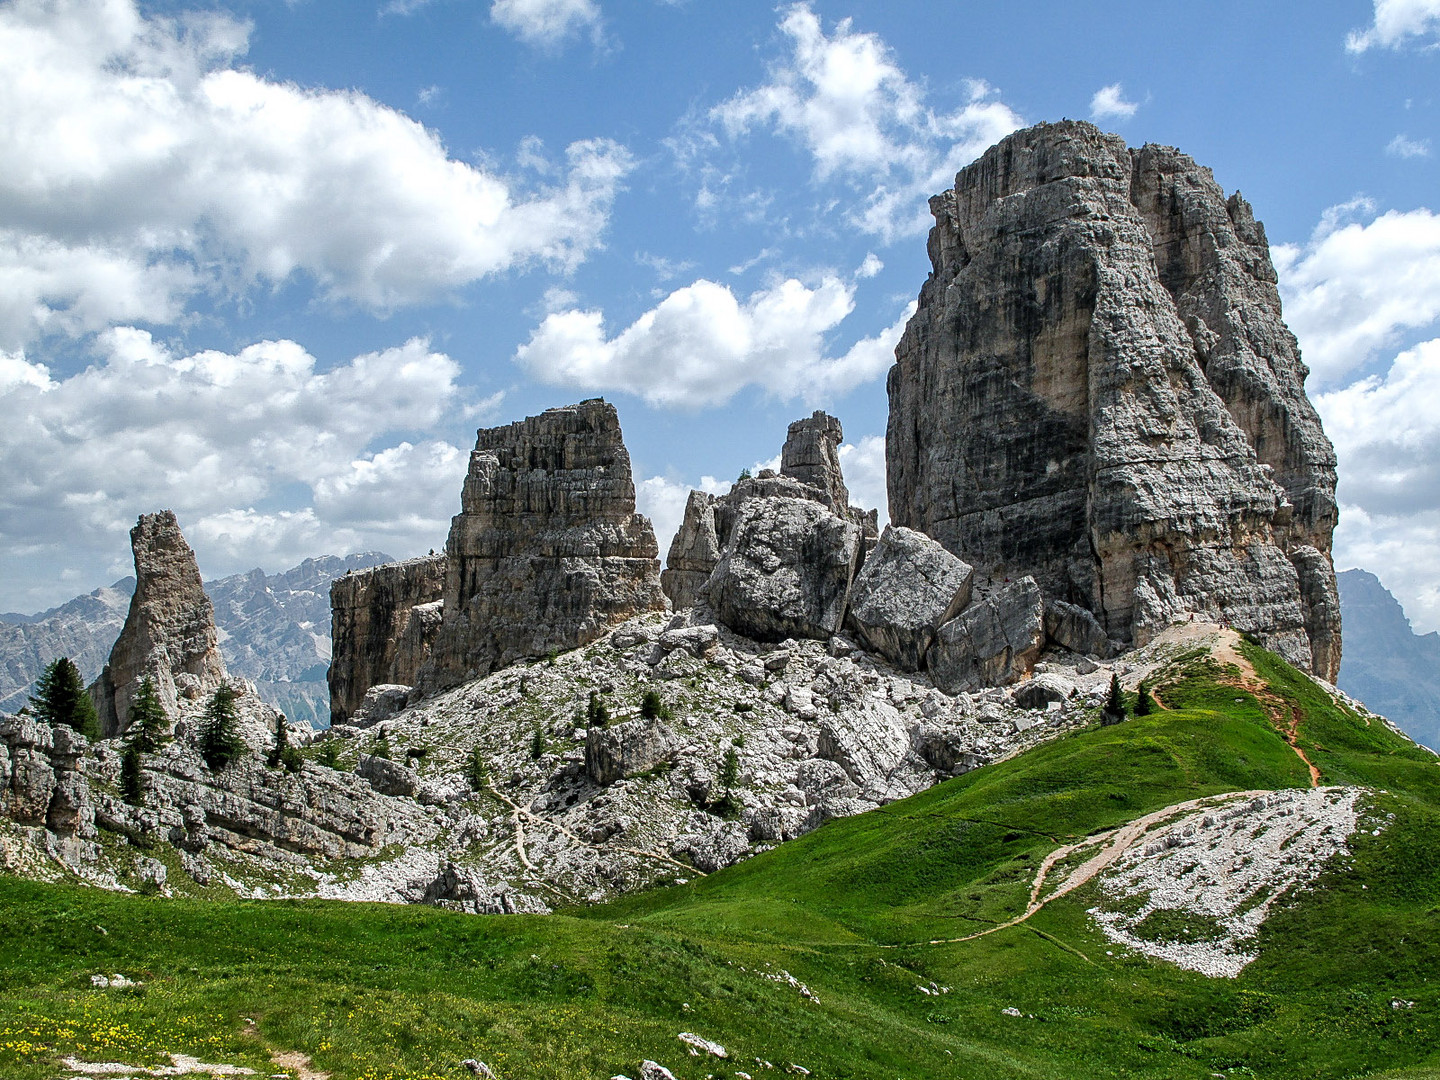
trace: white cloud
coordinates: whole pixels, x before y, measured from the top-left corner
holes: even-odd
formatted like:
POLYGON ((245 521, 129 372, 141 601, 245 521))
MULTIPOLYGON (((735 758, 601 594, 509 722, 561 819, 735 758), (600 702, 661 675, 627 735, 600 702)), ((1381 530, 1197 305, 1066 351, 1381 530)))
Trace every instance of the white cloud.
POLYGON ((1363 223, 1344 219, 1355 211, 1369 212, 1368 204, 1358 202, 1331 209, 1306 246, 1278 245, 1273 249, 1286 317, 1320 386, 1333 386, 1371 361, 1380 349, 1396 344, 1404 332, 1422 329, 1440 319, 1440 217, 1425 207, 1406 212, 1391 211, 1363 223))
POLYGON ((745 386, 756 385, 777 398, 818 403, 883 374, 893 361, 893 350, 914 307, 910 305, 896 324, 875 337, 858 341, 839 357, 826 355, 825 336, 853 311, 854 285, 834 276, 827 276, 813 288, 793 279, 776 282, 739 300, 728 286, 703 279, 673 292, 615 337, 606 337, 602 311, 574 309, 550 314, 517 351, 516 361, 545 383, 592 391, 615 390, 637 394, 654 406, 694 408, 724 404, 745 386))
POLYGON ((1090 108, 1092 119, 1098 120, 1117 119, 1128 119, 1136 113, 1139 107, 1138 103, 1125 100, 1122 84, 1117 82, 1103 87, 1096 92, 1091 99, 1090 108))
POLYGON ((864 509, 878 509, 881 529, 888 521, 888 498, 886 482, 885 436, 870 435, 863 437, 856 442, 843 444, 838 448, 843 476, 850 495, 850 504, 864 509))
POLYGON ((1404 159, 1422 158, 1430 156, 1430 147, 1429 140, 1414 140, 1402 133, 1395 136, 1386 147, 1386 154, 1404 159))
POLYGON ((270 81, 236 65, 247 46, 248 26, 221 15, 145 18, 132 0, 16 0, 0 10, 0 160, 26 165, 0 171, 0 347, 15 349, 43 333, 94 331, 120 321, 174 322, 198 291, 235 294, 302 275, 326 298, 380 311, 442 296, 489 274, 537 262, 564 269, 574 267, 599 243, 612 201, 631 160, 623 147, 601 139, 571 145, 565 175, 546 188, 525 192, 503 177, 450 158, 437 136, 412 119, 357 92, 318 90, 270 81))
POLYGON ((1421 631, 1440 628, 1440 521, 1440 366, 1440 338, 1401 353, 1386 374, 1368 377, 1340 390, 1318 395, 1315 402, 1339 457, 1341 520, 1335 539, 1336 562, 1342 566, 1358 565, 1381 575, 1421 631))
POLYGON ((1397 48, 1412 38, 1440 33, 1440 0, 1374 0, 1374 21, 1370 27, 1352 32, 1347 36, 1346 49, 1353 53, 1361 53, 1373 47, 1397 48))
MULTIPOLYGON (((1022 122, 983 82, 971 82, 969 100, 952 113, 937 112, 926 103, 924 89, 909 79, 879 35, 854 30, 851 19, 841 20, 829 36, 808 2, 784 7, 780 27, 789 40, 790 54, 773 66, 769 83, 741 92, 710 111, 710 118, 734 139, 758 129, 770 129, 797 142, 813 157, 815 181, 847 180, 862 198, 848 213, 852 223, 887 240, 917 233, 928 227, 927 196, 952 185, 955 172, 1022 122)), ((693 141, 702 148, 710 143, 702 136, 693 141)))
POLYGON ((588 29, 593 35, 599 31, 602 13, 594 0, 493 0, 490 13, 493 21, 528 44, 549 47, 555 46, 570 36, 588 29))
POLYGON ((0 539, 7 553, 7 573, 0 587, 0 605, 12 609, 43 606, 58 597, 27 593, 31 581, 55 581, 55 551, 88 567, 81 580, 93 580, 128 549, 126 534, 136 515, 166 506, 175 509, 209 573, 263 566, 277 568, 322 551, 367 545, 401 555, 441 544, 457 502, 465 465, 462 450, 436 439, 413 443, 404 435, 441 426, 462 406, 456 363, 418 339, 319 372, 315 358, 292 341, 266 341, 232 354, 216 352, 174 355, 145 332, 123 327, 101 336, 103 354, 93 367, 62 380, 20 353, 0 353, 0 466, 8 480, 0 489, 0 539))

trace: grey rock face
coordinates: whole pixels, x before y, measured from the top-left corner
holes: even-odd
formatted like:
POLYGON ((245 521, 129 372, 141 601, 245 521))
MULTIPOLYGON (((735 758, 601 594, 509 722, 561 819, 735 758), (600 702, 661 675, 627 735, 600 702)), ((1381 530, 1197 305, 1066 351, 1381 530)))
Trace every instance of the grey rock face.
POLYGON ((793 478, 823 493, 826 504, 843 517, 849 509, 849 495, 843 479, 838 450, 843 438, 843 430, 839 420, 818 409, 810 417, 794 421, 789 425, 786 441, 782 449, 780 475, 793 478))
POLYGON ((970 604, 974 569, 925 535, 904 527, 887 526, 852 585, 848 624, 870 648, 906 671, 918 671, 938 628, 970 604))
POLYGON ((141 516, 131 535, 136 572, 136 586, 123 629, 100 676, 91 689, 97 708, 102 736, 120 735, 128 725, 130 704, 143 677, 152 676, 162 704, 172 716, 181 711, 181 700, 198 701, 218 688, 228 677, 218 646, 211 599, 205 594, 193 552, 183 537, 174 514, 169 510, 141 516))
POLYGON ((925 532, 993 578, 1032 574, 1045 594, 1091 610, 1109 637, 1143 645, 1175 617, 1192 612, 1248 630, 1293 661, 1331 679, 1339 658, 1339 626, 1327 602, 1334 592, 1328 554, 1334 518, 1334 457, 1303 394, 1304 369, 1282 321, 1264 234, 1241 198, 1224 199, 1207 172, 1170 148, 1130 149, 1087 123, 1065 122, 1016 132, 957 175, 955 188, 931 200, 936 222, 928 245, 933 268, 889 374, 888 485, 892 522, 925 532), (1320 556, 1299 555, 1306 581, 1290 556, 1305 546, 1320 556))
POLYGON ((755 498, 741 501, 729 543, 706 588, 711 606, 724 624, 739 633, 760 641, 780 641, 791 637, 827 639, 842 628, 851 580, 860 554, 862 535, 860 528, 807 498, 755 498))
POLYGON ((717 516, 718 497, 699 490, 692 490, 689 494, 681 526, 672 541, 661 577, 662 588, 676 611, 693 606, 702 599, 702 590, 720 557, 721 552, 717 516))
POLYGON ((335 579, 330 587, 332 658, 328 673, 331 723, 345 722, 359 708, 369 687, 381 684, 414 685, 438 628, 447 567, 445 555, 435 555, 359 570, 335 579))
POLYGON ((949 693, 1010 684, 1030 673, 1044 645, 1044 601, 1035 579, 1026 577, 977 602, 941 627, 927 655, 927 666, 936 685, 949 693))
POLYGON ((1440 633, 1415 634, 1401 605, 1374 574, 1355 568, 1337 575, 1348 640, 1337 685, 1344 691, 1393 721, 1418 741, 1433 748, 1440 745, 1440 633))
POLYGON ((634 615, 663 608, 656 539, 648 519, 636 513, 630 463, 614 407, 597 398, 501 427, 479 430, 462 493, 462 512, 453 519, 448 544, 443 619, 420 681, 428 690, 449 687, 520 659, 582 646, 634 615))
POLYGON ((607 727, 591 727, 587 730, 584 751, 585 771, 594 782, 603 786, 648 771, 667 759, 679 744, 673 732, 658 719, 637 718, 607 727))

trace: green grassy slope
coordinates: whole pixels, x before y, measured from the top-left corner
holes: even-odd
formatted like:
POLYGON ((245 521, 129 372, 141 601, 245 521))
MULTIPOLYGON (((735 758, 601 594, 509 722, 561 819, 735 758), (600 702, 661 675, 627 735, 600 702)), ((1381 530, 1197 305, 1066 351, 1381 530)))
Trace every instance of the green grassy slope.
POLYGON ((746 1072, 760 1078, 799 1064, 818 1077, 989 1078, 1440 1077, 1440 942, 1440 764, 1378 723, 1340 709, 1280 661, 1255 649, 1250 656, 1277 700, 1300 711, 1299 744, 1329 782, 1374 786, 1367 815, 1385 828, 1360 834, 1319 885, 1273 915, 1263 930, 1260 958, 1235 980, 1214 980, 1113 949, 1087 919, 1094 884, 1045 907, 1026 923, 969 942, 920 944, 972 933, 1023 911, 1036 864, 1058 845, 1188 798, 1233 790, 1306 786, 1308 770, 1272 725, 1265 704, 1201 661, 1162 692, 1170 711, 1075 735, 864 816, 842 820, 722 873, 597 908, 549 917, 474 918, 423 909, 321 903, 167 901, 0 878, 0 1078, 49 1080, 59 1055, 155 1063, 174 1050, 276 1073, 266 1050, 302 1050, 337 1078, 464 1077, 460 1058, 482 1057, 504 1078, 636 1076, 641 1058, 657 1059, 684 1080, 746 1072), (727 1046, 730 1060, 690 1058, 675 1037, 689 1030, 727 1046), (91 991, 88 976, 119 971, 146 984, 134 990, 91 991))

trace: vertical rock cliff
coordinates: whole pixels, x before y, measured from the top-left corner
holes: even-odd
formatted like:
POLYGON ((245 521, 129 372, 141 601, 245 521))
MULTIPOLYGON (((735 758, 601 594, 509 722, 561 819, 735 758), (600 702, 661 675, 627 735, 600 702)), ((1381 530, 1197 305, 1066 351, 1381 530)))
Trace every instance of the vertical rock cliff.
POLYGON ((597 398, 504 426, 479 431, 462 492, 462 512, 453 519, 447 547, 443 618, 420 683, 435 690, 481 676, 516 660, 584 645, 635 614, 664 608, 659 579, 658 546, 649 520, 636 512, 630 463, 614 406, 597 398))
POLYGON ((1045 596, 1089 609, 1112 637, 1142 645, 1175 617, 1191 611, 1247 629, 1296 663, 1332 681, 1340 663, 1340 626, 1329 544, 1335 520, 1333 451, 1305 395, 1298 349, 1282 319, 1264 232, 1241 197, 1225 198, 1208 171, 1169 147, 1133 149, 1086 123, 1066 122, 1016 132, 958 174, 954 189, 932 199, 931 272, 889 375, 888 490, 892 523, 926 532, 992 579, 1033 575, 1045 596))
POLYGON ((108 738, 123 732, 128 725, 130 704, 144 675, 153 677, 163 706, 172 717, 181 711, 181 701, 196 702, 220 686, 228 678, 217 642, 212 603, 204 591, 195 557, 184 537, 173 512, 167 510, 141 516, 130 533, 137 580, 125 624, 105 666, 91 690, 99 716, 101 735, 108 738))
POLYGON ((360 705, 368 688, 381 684, 414 685, 441 622, 447 562, 444 555, 435 555, 359 570, 338 578, 331 584, 332 658, 328 673, 331 723, 347 721, 360 705))

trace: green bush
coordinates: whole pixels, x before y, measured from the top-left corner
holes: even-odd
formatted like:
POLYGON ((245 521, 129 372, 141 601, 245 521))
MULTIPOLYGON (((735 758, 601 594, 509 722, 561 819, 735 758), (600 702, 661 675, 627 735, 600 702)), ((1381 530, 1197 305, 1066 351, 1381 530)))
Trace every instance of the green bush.
POLYGON ((647 719, 674 720, 673 712, 665 703, 657 691, 651 689, 644 692, 641 699, 640 712, 642 718, 647 719))
POLYGON ((332 769, 337 769, 339 765, 340 746, 333 736, 329 736, 320 745, 316 753, 316 760, 321 764, 332 769))

